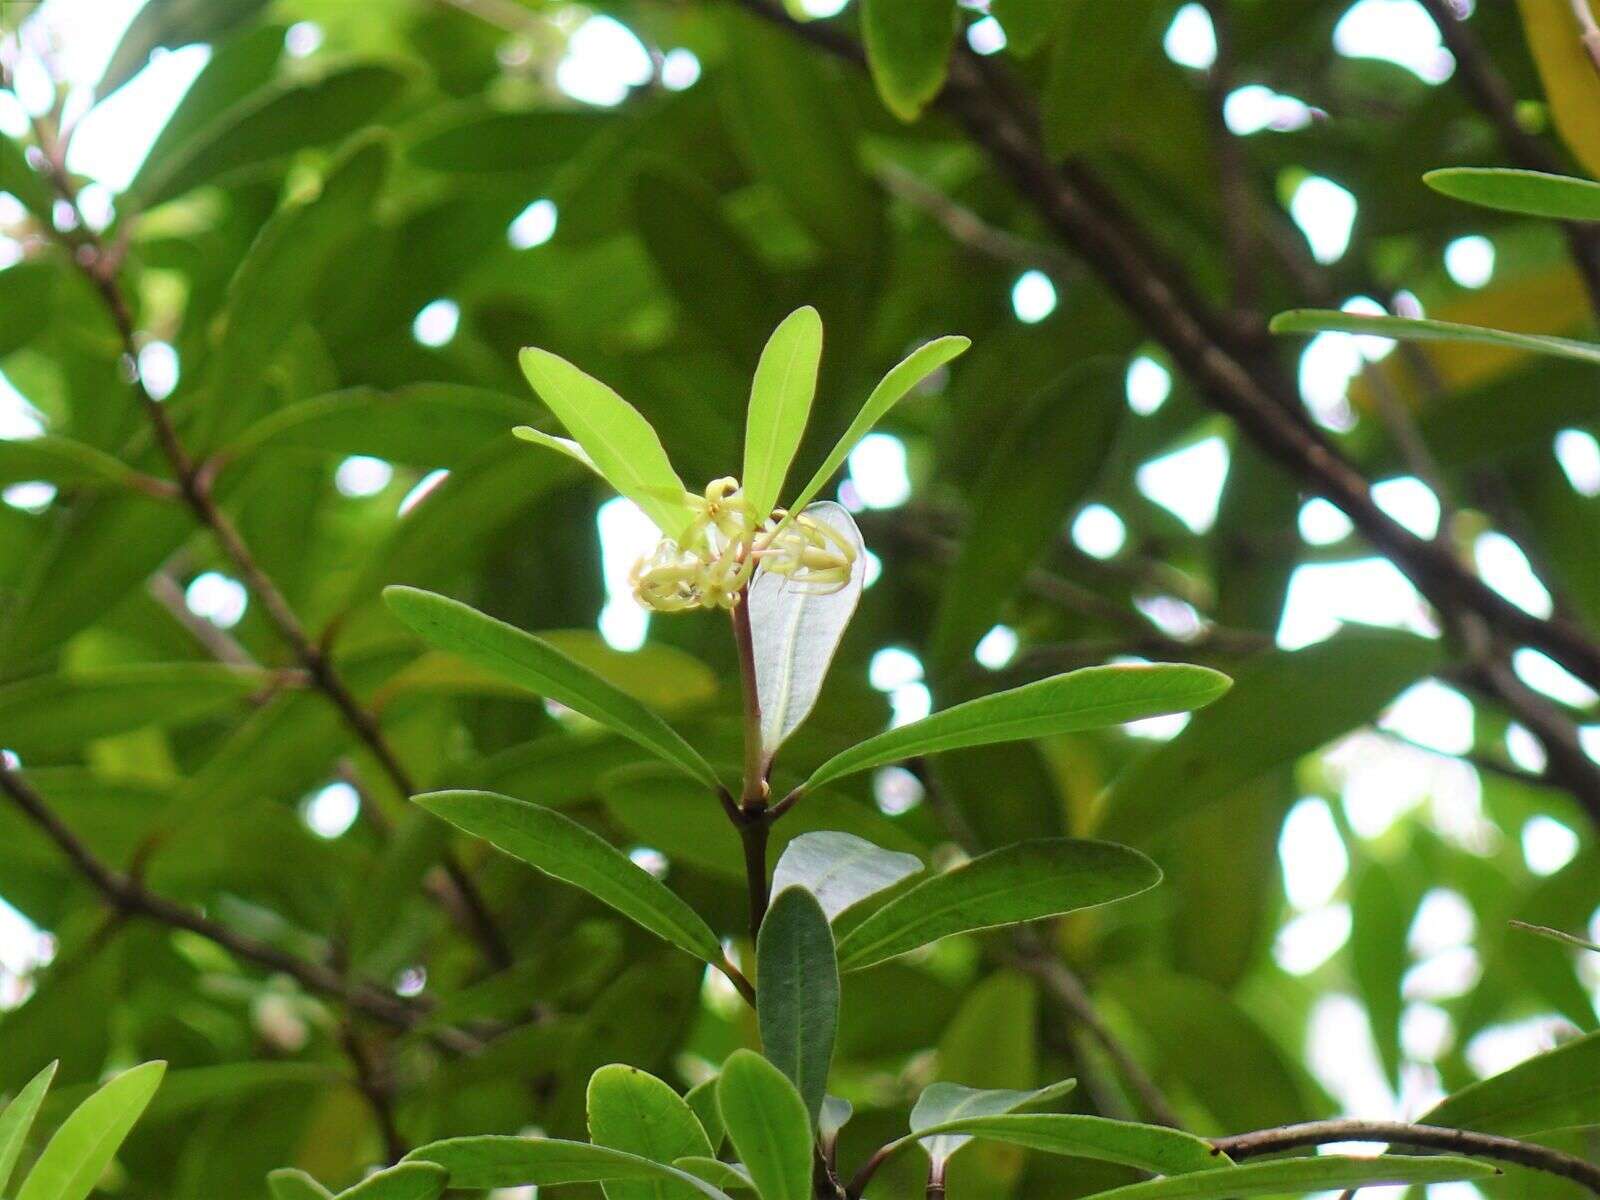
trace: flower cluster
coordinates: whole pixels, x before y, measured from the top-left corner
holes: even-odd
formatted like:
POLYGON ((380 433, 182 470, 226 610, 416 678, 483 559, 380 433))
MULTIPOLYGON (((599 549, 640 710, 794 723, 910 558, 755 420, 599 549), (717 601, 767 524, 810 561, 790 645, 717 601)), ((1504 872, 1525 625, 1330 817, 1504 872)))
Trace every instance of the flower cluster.
POLYGON ((635 565, 630 577, 637 599, 647 607, 662 612, 733 607, 758 565, 822 595, 846 586, 857 554, 851 540, 826 522, 808 514, 793 515, 781 509, 759 517, 744 498, 737 479, 725 477, 709 483, 702 497, 692 499, 696 517, 681 539, 664 539, 635 565))

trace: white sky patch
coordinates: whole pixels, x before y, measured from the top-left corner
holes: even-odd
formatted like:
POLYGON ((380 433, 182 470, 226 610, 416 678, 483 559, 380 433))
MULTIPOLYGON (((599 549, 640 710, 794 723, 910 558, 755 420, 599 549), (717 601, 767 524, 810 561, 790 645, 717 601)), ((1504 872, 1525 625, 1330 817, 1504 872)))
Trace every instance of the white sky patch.
POLYGON ((1358 837, 1369 840, 1383 836, 1398 819, 1425 802, 1454 811, 1479 811, 1481 807, 1481 783, 1475 770, 1461 761, 1401 743, 1379 733, 1361 730, 1347 736, 1323 754, 1323 765, 1340 790, 1341 806, 1350 827, 1358 837))
POLYGON ((1276 640, 1283 649, 1297 649, 1331 637, 1346 622, 1404 629, 1431 637, 1438 632, 1414 586, 1388 559, 1372 557, 1334 563, 1307 563, 1297 567, 1291 577, 1276 640))
POLYGON ((223 629, 229 629, 237 625, 244 615, 248 606, 248 594, 242 583, 219 572, 209 571, 196 576, 185 589, 185 605, 194 614, 223 629))
POLYGON ((210 58, 210 47, 195 45, 168 52, 158 51, 148 66, 119 90, 87 113, 75 128, 68 154, 68 168, 97 180, 113 192, 122 193, 132 181, 159 133, 210 58))
POLYGON ((1198 611, 1186 601, 1166 594, 1147 595, 1134 598, 1134 604, 1159 630, 1171 637, 1184 640, 1194 639, 1202 632, 1203 624, 1198 611))
POLYGON ((1334 432, 1346 432, 1354 426, 1355 418, 1348 401, 1349 382, 1362 370, 1363 360, 1356 336, 1334 332, 1324 332, 1312 337, 1301 354, 1298 371, 1298 384, 1301 395, 1313 417, 1323 427, 1334 432))
POLYGON ((1400 1024, 1400 1034, 1403 1051, 1407 1057, 1420 1062, 1435 1062, 1446 1053, 1454 1041, 1455 1029, 1454 1023, 1448 1012, 1434 1005, 1419 1002, 1407 1005, 1402 1014, 1400 1024))
POLYGON ((54 500, 57 494, 57 487, 46 481, 22 481, 7 486, 0 493, 0 501, 12 508, 35 514, 43 512, 54 500))
MULTIPOLYGON (((1366 334, 1353 335, 1356 347, 1362 358, 1369 362, 1377 362, 1393 351, 1397 344, 1396 339, 1366 334)), ((1349 313, 1374 316, 1387 315, 1389 311, 1374 298, 1364 295, 1357 295, 1349 298, 1340 305, 1340 310, 1349 313)))
POLYGON ((634 598, 630 575, 639 559, 654 550, 661 537, 660 532, 638 506, 624 497, 612 497, 599 506, 596 517, 600 543, 606 599, 598 620, 598 628, 603 639, 614 649, 631 652, 644 644, 651 613, 634 598))
POLYGON ((1378 482, 1371 487, 1371 495, 1375 504, 1393 519, 1420 538, 1430 539, 1437 535, 1441 514, 1441 506, 1436 494, 1424 483, 1415 477, 1405 476, 1378 482))
POLYGON ((447 469, 439 468, 425 474, 400 501, 397 507, 397 516, 404 517, 448 479, 450 473, 447 469))
POLYGON ((1333 45, 1341 55, 1354 58, 1377 58, 1403 66, 1428 84, 1438 84, 1450 78, 1455 65, 1453 57, 1441 42, 1438 28, 1416 0, 1358 0, 1336 24, 1333 34, 1333 45))
POLYGON ((1331 901, 1346 877, 1349 864, 1348 854, 1326 802, 1314 797, 1301 800, 1288 813, 1280 835, 1278 851, 1286 895, 1296 909, 1307 911, 1321 907, 1331 901))
POLYGON ((1538 739, 1525 727, 1519 724, 1511 724, 1507 729, 1505 737, 1506 752, 1513 764, 1532 773, 1542 773, 1547 764, 1547 755, 1538 739))
POLYGON ((1437 1002, 1449 1000, 1465 995, 1475 987, 1482 973, 1482 964, 1477 951, 1470 947, 1463 946, 1439 952, 1422 960, 1408 970, 1402 980, 1401 991, 1405 999, 1437 1002))
POLYGON ((1373 1119, 1400 1117, 1396 1099, 1389 1089, 1373 1039, 1365 1007, 1351 996, 1335 993, 1319 998, 1312 1010, 1307 1033, 1306 1057, 1311 1070, 1317 1079, 1337 1100, 1345 1112, 1373 1119))
POLYGON ((646 846, 636 846, 627 851, 629 860, 657 879, 665 879, 669 871, 670 864, 666 855, 657 849, 646 846))
POLYGON ((1562 869, 1576 856, 1580 845, 1578 836, 1570 827, 1547 815, 1540 814, 1529 819, 1522 827, 1520 838, 1524 859, 1530 871, 1537 875, 1548 876, 1562 869))
POLYGON ((1125 734, 1142 739, 1158 741, 1169 741, 1183 731, 1191 719, 1191 713, 1175 713, 1146 718, 1123 724, 1122 729, 1125 734))
POLYGON ((975 647, 974 656, 979 664, 990 670, 1000 670, 1007 666, 1014 658, 1019 647, 1019 638, 1016 630, 1006 624, 996 624, 982 637, 975 647))
POLYGON ((1521 647, 1512 654, 1512 666, 1519 678, 1529 686, 1565 704, 1585 708, 1592 706, 1597 700, 1596 692, 1544 653, 1528 647, 1521 647))
POLYGON ((1272 949, 1273 956, 1279 967, 1290 975, 1301 976, 1310 974, 1326 963, 1345 945, 1352 929, 1352 914, 1348 905, 1336 904, 1306 912, 1296 917, 1280 929, 1272 949))
POLYGON ((1325 264, 1338 261, 1347 250, 1358 210, 1357 200, 1350 191, 1331 180, 1320 176, 1310 176, 1303 180, 1295 190, 1289 205, 1291 216, 1304 234, 1317 261, 1325 264))
POLYGON ((884 647, 875 652, 869 662, 868 679, 871 686, 881 692, 891 692, 898 688, 920 681, 924 678, 924 668, 919 658, 912 652, 902 647, 884 647))
POLYGON ((571 98, 594 106, 610 107, 620 104, 634 87, 648 83, 654 74, 649 52, 634 33, 610 16, 597 15, 589 18, 573 32, 556 70, 556 85, 571 98))
POLYGON ((1143 416, 1151 415, 1159 409, 1169 396, 1172 388, 1172 377, 1167 368, 1149 356, 1141 355, 1130 361, 1125 378, 1125 386, 1128 405, 1135 414, 1143 416))
POLYGON ((1491 531, 1480 535, 1474 542, 1474 557, 1478 572, 1484 581, 1508 600, 1535 616, 1549 617, 1554 609, 1551 595, 1537 577, 1523 550, 1510 538, 1499 532, 1491 531))
POLYGON ((891 727, 898 727, 914 723, 928 717, 932 711, 932 694, 926 685, 918 682, 895 688, 889 695, 892 714, 891 727))
POLYGON ((1070 531, 1073 542, 1082 552, 1098 559, 1110 559, 1120 552, 1126 541, 1126 527, 1119 515, 1107 506, 1095 503, 1085 506, 1073 520, 1070 531))
POLYGON ((1240 136, 1247 136, 1266 130, 1285 132, 1304 128, 1313 118, 1314 112, 1307 104, 1293 96, 1277 92, 1262 84, 1249 84, 1237 88, 1228 94, 1223 103, 1223 119, 1231 133, 1240 136))
POLYGON ((384 490, 392 480, 394 473, 393 466, 383 459, 364 455, 346 457, 335 470, 335 487, 342 495, 352 498, 360 498, 372 496, 384 490))
POLYGON ((1299 511, 1297 523, 1302 540, 1313 546, 1324 546, 1336 544, 1350 535, 1354 529, 1353 523, 1339 508, 1321 497, 1316 497, 1304 503, 1299 511))
POLYGON ((1458 892, 1450 888, 1437 887, 1428 891, 1420 901, 1407 935, 1407 944, 1413 955, 1422 958, 1469 945, 1477 932, 1477 919, 1471 904, 1458 892))
POLYGON ((865 561, 865 567, 863 583, 863 589, 871 588, 879 579, 882 573, 882 559, 869 549, 862 551, 865 561))
POLYGON ((1479 289, 1488 284, 1492 278, 1495 264, 1495 247, 1490 239, 1481 235, 1467 235, 1455 239, 1446 245, 1443 257, 1446 270, 1453 281, 1460 286, 1469 289, 1479 289))
POLYGON ((151 397, 159 401, 168 398, 176 388, 181 377, 181 369, 178 353, 172 345, 164 341, 151 341, 141 347, 138 354, 137 363, 140 378, 151 397))
POLYGON ((966 34, 968 45, 976 54, 988 56, 1004 50, 1007 44, 1006 34, 1000 23, 992 16, 984 16, 968 26, 966 34))
POLYGON ((903 504, 910 497, 912 489, 908 473, 906 448, 902 440, 890 434, 875 432, 867 435, 852 449, 848 457, 850 480, 860 503, 870 509, 887 509, 903 504))
POLYGON ((660 70, 662 84, 668 91, 683 91, 694 85, 700 78, 702 71, 700 60, 690 49, 679 47, 668 51, 663 57, 660 70))
POLYGON ((890 816, 902 815, 918 806, 924 798, 924 786, 915 774, 903 767, 889 766, 874 773, 873 780, 874 799, 880 811, 890 816))
POLYGON ((1047 275, 1038 270, 1029 270, 1018 277, 1013 286, 1011 296, 1014 313, 1018 320, 1027 324, 1038 323, 1050 315, 1057 307, 1058 299, 1055 285, 1047 275))
POLYGON ((1390 706, 1379 721, 1379 727, 1444 754, 1461 755, 1471 750, 1474 742, 1474 710, 1470 701, 1458 691, 1436 680, 1430 679, 1415 684, 1402 693, 1390 706))
POLYGON ((343 781, 335 781, 307 797, 302 806, 302 817, 309 829, 318 836, 330 840, 340 837, 353 825, 360 811, 360 796, 352 785, 343 781))
POLYGON ((289 27, 286 32, 284 41, 286 53, 293 58, 307 58, 321 47, 325 39, 324 31, 321 26, 311 21, 299 21, 289 27))
POLYGON ((1229 450, 1222 436, 1214 436, 1148 462, 1138 468, 1135 477, 1138 488, 1145 496, 1169 510, 1198 535, 1207 532, 1214 523, 1230 461, 1229 450))
POLYGON ((1178 9, 1164 36, 1163 48, 1168 58, 1176 64, 1198 70, 1209 70, 1216 60, 1217 46, 1214 25, 1205 7, 1199 3, 1187 3, 1178 9))
POLYGON ((1553 448, 1559 464, 1574 490, 1584 497, 1600 496, 1600 442, 1586 430, 1569 429, 1560 431, 1554 439, 1553 448))
POLYGON ((808 16, 814 18, 831 18, 844 10, 850 0, 799 0, 801 10, 808 16))
POLYGON ((413 323, 413 336, 419 344, 432 348, 443 347, 453 340, 459 327, 460 313, 459 305, 453 300, 442 298, 428 303, 417 314, 413 323))
MULTIPOLYGON (((54 955, 55 940, 4 899, 0 899, 0 966, 11 976, 24 976, 49 962, 54 955)), ((8 988, 4 1000, 9 1001, 12 997, 8 988)))
POLYGON ((508 242, 514 249, 525 250, 543 245, 553 237, 557 229, 559 213, 554 200, 542 198, 530 203, 509 225, 507 234, 508 242))
POLYGON ((1572 1026, 1566 1019, 1552 1014, 1527 1018, 1517 1022, 1486 1027, 1471 1039, 1465 1049, 1466 1060, 1476 1075, 1484 1078, 1499 1074, 1537 1055, 1553 1049, 1561 1038, 1572 1033, 1572 1026))

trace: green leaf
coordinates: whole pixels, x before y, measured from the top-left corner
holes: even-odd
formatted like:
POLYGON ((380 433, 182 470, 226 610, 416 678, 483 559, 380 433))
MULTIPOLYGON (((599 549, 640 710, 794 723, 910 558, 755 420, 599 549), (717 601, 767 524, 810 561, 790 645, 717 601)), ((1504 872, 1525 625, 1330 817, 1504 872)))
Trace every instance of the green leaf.
POLYGON ((813 1164, 811 1123, 804 1100, 789 1079, 776 1067, 751 1050, 740 1049, 729 1056, 720 1072, 717 1091, 719 1107, 731 1142, 754 1183, 761 1200, 810 1200, 813 1164))
POLYGON ((817 309, 806 305, 789 315, 775 329, 762 352, 753 380, 747 415, 743 473, 741 479, 744 497, 759 518, 776 508, 784 481, 803 436, 815 393, 822 350, 823 328, 817 309))
POLYGON ((817 1124, 825 1096, 839 1018, 840 988, 834 941, 828 916, 811 892, 798 885, 779 889, 762 922, 757 942, 757 1014, 764 1056, 786 1074, 804 1099, 813 1127, 817 1124))
POLYGON ((1126 898, 1155 887, 1162 875, 1156 865, 1136 851, 1109 843, 1068 839, 1042 839, 1004 847, 929 879, 905 891, 866 918, 839 941, 838 953, 841 970, 859 970, 952 935, 1041 919, 1126 898))
POLYGON ((449 1172, 436 1164, 423 1161, 409 1161, 373 1173, 354 1186, 339 1194, 340 1200, 432 1200, 441 1195, 450 1180, 449 1172))
POLYGON ((1061 0, 993 0, 989 11, 1000 23, 1005 33, 1007 52, 1025 58, 1030 57, 1040 49, 1055 31, 1063 16, 1061 0))
POLYGON ((269 1172, 267 1176, 268 1187, 274 1200, 331 1200, 333 1193, 305 1171, 294 1168, 280 1168, 269 1172))
POLYGON ((672 1165, 725 1190, 743 1189, 753 1191, 754 1184, 746 1170, 739 1164, 727 1163, 715 1158, 699 1156, 687 1156, 675 1160, 672 1165))
POLYGON ((29 164, 24 149, 10 137, 0 133, 0 190, 12 193, 33 216, 48 224, 52 219, 54 194, 44 177, 29 164))
POLYGON ((32 1078, 0 1113, 0 1193, 7 1187, 40 1106, 57 1070, 59 1062, 52 1062, 32 1078))
POLYGON ((1043 1104, 1073 1091, 1076 1080, 1068 1079, 1030 1091, 996 1088, 980 1089, 949 1082, 937 1082, 923 1089, 908 1119, 912 1133, 896 1144, 920 1141, 942 1177, 944 1165, 955 1152, 972 1140, 971 1136, 945 1131, 945 1126, 976 1118, 992 1117, 1043 1104))
POLYGON ((889 371, 874 389, 860 411, 809 482, 789 506, 792 511, 802 511, 818 494, 844 462, 855 445, 905 396, 941 367, 964 352, 970 345, 970 339, 960 336, 948 335, 924 344, 889 371))
POLYGON ((1600 184, 1591 180, 1522 169, 1461 167, 1431 170, 1421 177, 1428 186, 1446 196, 1501 211, 1566 220, 1600 220, 1600 184))
POLYGON ((1183 664, 1113 665, 1085 668, 965 702, 919 721, 889 730, 841 752, 818 767, 803 786, 809 791, 836 779, 916 756, 962 748, 1111 726, 1151 716, 1196 710, 1214 701, 1230 687, 1228 677, 1206 668, 1183 664))
POLYGON ((824 592, 801 586, 785 576, 758 569, 747 593, 760 709, 762 750, 769 764, 782 745, 811 714, 825 682, 830 665, 859 602, 864 587, 867 564, 864 542, 853 517, 841 505, 826 501, 809 504, 803 514, 827 523, 854 546, 856 555, 847 583, 836 591, 824 592))
POLYGON ((886 850, 862 838, 840 831, 827 830, 799 835, 784 850, 773 873, 772 890, 776 895, 791 887, 804 888, 815 897, 830 922, 856 904, 922 871, 924 863, 914 855, 886 850))
POLYGON ((557 701, 624 736, 713 788, 720 786, 715 773, 702 756, 656 714, 542 640, 461 603, 436 594, 404 586, 391 586, 383 592, 388 607, 409 627, 436 646, 494 672, 535 693, 557 701))
POLYGON ((709 963, 720 963, 724 957, 717 937, 693 909, 657 879, 597 835, 561 814, 534 804, 482 791, 440 791, 413 797, 420 806, 545 873, 583 889, 664 940, 709 963))
MULTIPOLYGON (((49 329, 56 315, 58 283, 64 273, 60 264, 48 258, 21 261, 0 271, 0 358, 7 356, 32 342, 49 329)), ((0 135, 0 178, 4 176, 5 151, 9 143, 0 135)), ((9 439, 3 444, 26 446, 44 439, 9 439)), ((12 478, 52 478, 46 475, 24 476, 12 478)), ((8 190, 0 179, 0 190, 8 190)))
POLYGON ((1312 333, 1330 331, 1408 340, 1484 343, 1600 365, 1600 345, 1546 335, 1526 334, 1433 320, 1382 315, 1364 315, 1333 310, 1300 309, 1279 313, 1269 324, 1274 333, 1312 333))
POLYGON ((1500 1074, 1463 1087, 1417 1119, 1421 1124, 1445 1126, 1510 1137, 1529 1137, 1560 1129, 1600 1126, 1600 1033, 1590 1033, 1536 1056, 1500 1074))
POLYGON ((520 440, 558 452, 570 458, 604 480, 606 478, 584 448, 577 442, 570 439, 548 434, 529 426, 519 425, 512 429, 512 434, 520 440))
POLYGON ((647 420, 612 389, 560 357, 535 348, 525 348, 519 356, 522 371, 535 391, 590 456, 600 474, 622 495, 634 501, 668 538, 679 538, 694 518, 681 480, 670 463, 656 433, 647 420))
POLYGON ((168 3, 147 4, 140 9, 121 37, 94 91, 97 101, 106 98, 141 71, 158 48, 173 50, 197 43, 220 41, 266 6, 269 0, 219 0, 208 4, 168 3))
POLYGON ((947 0, 862 0, 863 35, 871 76, 886 107, 903 121, 912 122, 944 87, 956 28, 954 4, 947 0))
POLYGON ((716 1078, 713 1076, 692 1087, 683 1098, 699 1120, 714 1154, 719 1153, 726 1136, 716 1098, 716 1078))
MULTIPOLYGON (((1213 1152, 1211 1144, 1190 1134, 1169 1128, 1081 1115, 1049 1114, 1024 1114, 1007 1111, 997 1115, 954 1116, 936 1124, 918 1127, 918 1138, 927 1144, 957 1140, 954 1135, 991 1139, 1050 1153, 1117 1163, 1168 1176, 1215 1169, 1228 1165, 1228 1159, 1213 1152)), ((934 1084, 929 1091, 954 1085, 934 1084)))
POLYGON ((1144 1182, 1096 1194, 1095 1200, 1207 1200, 1246 1196, 1296 1194, 1391 1184, 1426 1184, 1483 1178, 1498 1173, 1492 1166, 1453 1156, 1418 1158, 1399 1156, 1355 1157, 1324 1155, 1314 1157, 1255 1162, 1144 1182))
POLYGON ((1123 121, 1107 119, 1109 114, 1131 114, 1139 110, 1141 99, 1134 90, 1148 81, 1147 66, 1156 61, 1162 20, 1169 14, 1168 6, 1147 0, 1126 0, 1109 6, 1090 0, 1061 0, 1056 22, 1059 27, 1040 104, 1046 147, 1054 158, 1068 158, 1098 147, 1123 121))
MULTIPOLYGON (((711 1157, 715 1154, 702 1125, 689 1105, 668 1084, 634 1067, 617 1064, 600 1068, 590 1078, 587 1093, 587 1114, 591 1141, 597 1145, 634 1154, 657 1162, 670 1163, 688 1157, 711 1157)), ((659 1179, 647 1181, 611 1181, 603 1186, 609 1200, 682 1200, 696 1196, 699 1190, 677 1181, 659 1179)))
MULTIPOLYGON (((120 460, 89 444, 53 435, 45 435, 36 438, 0 440, 0 485, 37 480, 47 481, 60 487, 83 483, 127 486, 135 472, 120 460)), ((11 270, 0 274, 0 291, 6 287, 11 270)))
POLYGON ((684 1183, 711 1200, 728 1200, 721 1190, 679 1169, 618 1150, 576 1141, 496 1135, 444 1139, 410 1151, 404 1160, 434 1163, 446 1168, 452 1190, 477 1190, 530 1186, 541 1187, 577 1183, 668 1180, 684 1183))
POLYGON ((111 1079, 66 1119, 46 1146, 16 1196, 16 1200, 86 1200, 159 1086, 166 1064, 157 1060, 128 1070, 111 1079))

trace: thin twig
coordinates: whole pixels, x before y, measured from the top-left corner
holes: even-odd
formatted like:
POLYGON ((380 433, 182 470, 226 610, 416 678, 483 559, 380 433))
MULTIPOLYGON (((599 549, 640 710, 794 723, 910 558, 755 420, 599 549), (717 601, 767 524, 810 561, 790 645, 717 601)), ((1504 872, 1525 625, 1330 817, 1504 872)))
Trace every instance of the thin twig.
POLYGON ((385 1146, 386 1162, 395 1163, 404 1158, 410 1148, 398 1129, 392 1099, 392 1081, 386 1064, 364 1045, 358 1032, 347 1025, 340 1029, 341 1044, 354 1069, 357 1087, 367 1101, 377 1123, 385 1146))
POLYGON ((1212 1140, 1214 1151, 1238 1161, 1256 1156, 1323 1144, 1356 1141, 1398 1144, 1483 1157, 1512 1163, 1571 1180, 1600 1196, 1600 1166, 1544 1146, 1507 1137, 1443 1127, 1382 1121, 1348 1120, 1328 1120, 1292 1125, 1212 1140))

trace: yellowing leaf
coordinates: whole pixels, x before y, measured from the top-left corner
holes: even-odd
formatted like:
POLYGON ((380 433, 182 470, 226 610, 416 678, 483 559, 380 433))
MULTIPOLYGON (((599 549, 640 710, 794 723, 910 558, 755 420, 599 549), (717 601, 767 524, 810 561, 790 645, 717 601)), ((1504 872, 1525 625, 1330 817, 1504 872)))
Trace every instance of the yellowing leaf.
POLYGON ((1600 177, 1600 75, 1584 49, 1571 0, 1518 0, 1527 41, 1545 91, 1558 133, 1574 155, 1592 175, 1600 177))

